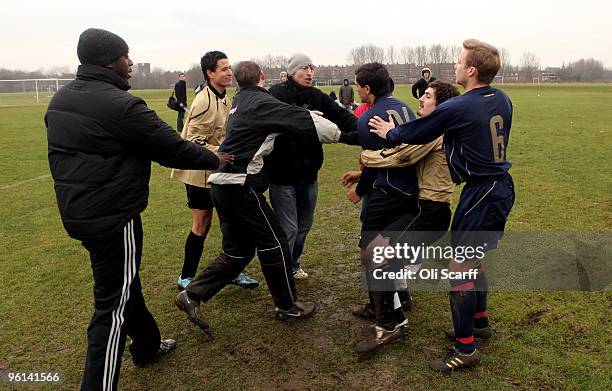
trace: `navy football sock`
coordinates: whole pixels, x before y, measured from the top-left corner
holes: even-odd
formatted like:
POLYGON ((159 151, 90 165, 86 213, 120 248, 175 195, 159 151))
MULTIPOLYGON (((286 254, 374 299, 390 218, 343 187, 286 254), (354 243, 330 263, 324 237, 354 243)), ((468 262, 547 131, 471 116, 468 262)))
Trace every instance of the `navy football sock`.
POLYGON ((473 339, 474 317, 476 306, 476 293, 474 290, 474 282, 464 280, 462 281, 455 281, 451 283, 450 302, 452 316, 455 333, 455 346, 460 352, 469 354, 475 350, 476 346, 473 339))
POLYGON ((479 271, 477 278, 475 282, 476 298, 476 308, 474 316, 474 327, 479 328, 483 328, 489 326, 487 307, 488 283, 484 270, 481 268, 479 271))
POLYGON ((198 267, 203 252, 205 237, 203 236, 199 236, 192 232, 191 231, 185 243, 185 255, 184 262, 181 274, 182 278, 194 277, 198 267))

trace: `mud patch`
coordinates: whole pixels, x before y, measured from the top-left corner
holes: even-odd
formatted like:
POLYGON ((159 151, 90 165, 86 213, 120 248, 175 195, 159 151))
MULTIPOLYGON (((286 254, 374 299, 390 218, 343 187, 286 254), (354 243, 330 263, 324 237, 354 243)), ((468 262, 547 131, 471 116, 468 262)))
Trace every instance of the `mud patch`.
POLYGON ((523 321, 523 324, 528 325, 534 325, 538 323, 545 314, 549 312, 549 310, 547 309, 540 309, 542 310, 533 311, 527 314, 527 318, 523 321))

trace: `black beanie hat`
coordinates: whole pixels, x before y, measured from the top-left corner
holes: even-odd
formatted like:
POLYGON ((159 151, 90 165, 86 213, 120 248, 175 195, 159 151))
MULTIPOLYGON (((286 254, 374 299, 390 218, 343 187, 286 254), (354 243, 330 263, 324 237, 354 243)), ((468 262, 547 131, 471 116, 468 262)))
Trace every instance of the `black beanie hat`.
POLYGON ((108 65, 129 51, 127 43, 119 36, 107 30, 93 28, 89 28, 80 35, 77 47, 77 54, 81 64, 90 64, 102 66, 108 65))

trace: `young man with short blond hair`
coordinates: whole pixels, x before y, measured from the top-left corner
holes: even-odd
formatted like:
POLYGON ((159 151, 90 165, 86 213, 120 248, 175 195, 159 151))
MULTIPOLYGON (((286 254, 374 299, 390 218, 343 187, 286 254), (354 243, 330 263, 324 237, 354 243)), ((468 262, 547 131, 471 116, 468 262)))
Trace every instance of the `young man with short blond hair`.
MULTIPOLYGON (((392 143, 426 144, 444 134, 445 149, 452 179, 456 184, 465 183, 451 226, 451 241, 453 246, 481 246, 486 242, 486 250, 494 250, 502 237, 506 222, 515 199, 513 179, 508 172, 512 164, 505 158, 512 120, 512 104, 506 93, 490 86, 500 67, 500 56, 496 48, 481 41, 471 39, 463 42, 463 49, 455 66, 456 82, 465 88, 464 95, 447 101, 437 107, 430 115, 393 129, 394 125, 379 118, 371 120, 372 132, 392 143)), ((461 263, 455 260, 450 261, 449 269, 454 272, 476 268, 480 271, 475 279, 451 280, 450 304, 453 319, 455 346, 439 359, 431 362, 429 367, 438 371, 449 371, 477 364, 480 360, 480 352, 474 343, 474 336, 490 336, 486 299, 488 286, 480 259, 472 259, 461 263)))

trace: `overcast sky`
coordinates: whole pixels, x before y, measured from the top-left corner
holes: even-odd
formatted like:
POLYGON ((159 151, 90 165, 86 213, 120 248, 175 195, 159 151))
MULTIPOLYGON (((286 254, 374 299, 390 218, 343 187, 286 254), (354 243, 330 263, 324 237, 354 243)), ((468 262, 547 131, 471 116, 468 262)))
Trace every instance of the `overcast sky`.
POLYGON ((513 64, 519 64, 523 53, 528 51, 536 53, 542 66, 556 66, 585 57, 594 57, 612 69, 612 2, 608 0, 594 0, 566 2, 562 0, 448 1, 321 1, 317 0, 277 1, 221 1, 217 0, 183 1, 81 1, 63 0, 43 1, 17 0, 5 5, 0 21, 0 67, 29 70, 67 65, 73 70, 78 64, 76 46, 79 34, 88 27, 105 28, 123 37, 130 47, 130 55, 134 62, 150 62, 152 66, 172 70, 183 70, 198 62, 204 52, 215 49, 225 51, 232 62, 270 54, 289 56, 297 51, 309 54, 315 64, 346 64, 349 49, 365 44, 396 47, 433 44, 460 45, 464 38, 477 38, 509 50, 513 64))

